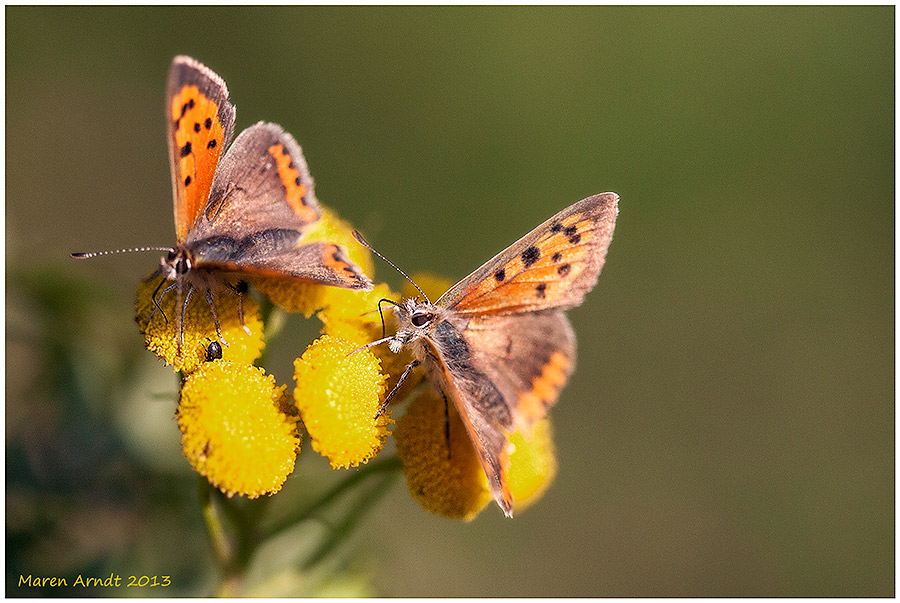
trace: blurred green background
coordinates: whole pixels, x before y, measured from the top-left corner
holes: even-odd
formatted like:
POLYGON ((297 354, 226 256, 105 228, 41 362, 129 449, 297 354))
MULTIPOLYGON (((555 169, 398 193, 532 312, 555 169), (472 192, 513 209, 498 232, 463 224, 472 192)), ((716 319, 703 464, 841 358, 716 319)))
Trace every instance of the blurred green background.
MULTIPOLYGON (((541 502, 509 521, 491 507, 468 525, 430 515, 410 498, 401 480, 368 516, 337 562, 314 577, 272 579, 262 593, 373 594, 388 596, 893 596, 894 590, 894 7, 564 8, 6 8, 6 457, 7 595, 206 595, 215 581, 190 468, 180 454, 174 411, 177 381, 142 345, 132 317, 134 286, 159 261, 155 253, 74 262, 68 252, 174 243, 163 111, 165 73, 174 54, 192 54, 225 77, 237 110, 237 132, 261 119, 281 123, 303 145, 321 200, 363 231, 376 247, 403 268, 460 278, 558 210, 593 193, 613 190, 622 196, 615 238, 597 287, 570 316, 580 341, 579 367, 552 414, 561 469, 541 502), (17 589, 18 575, 71 575, 173 575, 167 589, 17 589)), ((334 477, 305 441, 297 469, 271 507, 289 507, 334 477)), ((273 346, 270 365, 281 383, 290 382, 290 361, 314 335, 317 326, 292 318, 292 335, 273 346)), ((271 546, 267 559, 291 559, 311 536, 300 532, 271 546)), ((398 277, 380 264, 377 277, 399 286, 398 277)))

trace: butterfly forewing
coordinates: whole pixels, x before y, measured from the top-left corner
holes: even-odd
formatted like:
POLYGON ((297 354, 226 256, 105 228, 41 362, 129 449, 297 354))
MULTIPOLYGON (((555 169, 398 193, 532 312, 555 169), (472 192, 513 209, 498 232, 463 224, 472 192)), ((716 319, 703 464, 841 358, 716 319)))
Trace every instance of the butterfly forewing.
POLYGON ((235 117, 235 109, 228 100, 228 91, 224 81, 210 69, 190 57, 178 56, 173 60, 169 73, 166 94, 166 117, 177 241, 182 242, 205 208, 221 154, 231 138, 235 117))
POLYGON ((618 196, 613 193, 603 193, 583 200, 558 213, 486 263, 446 292, 437 303, 465 316, 514 314, 552 309, 564 309, 580 305, 585 294, 595 285, 611 240, 617 212, 618 196))

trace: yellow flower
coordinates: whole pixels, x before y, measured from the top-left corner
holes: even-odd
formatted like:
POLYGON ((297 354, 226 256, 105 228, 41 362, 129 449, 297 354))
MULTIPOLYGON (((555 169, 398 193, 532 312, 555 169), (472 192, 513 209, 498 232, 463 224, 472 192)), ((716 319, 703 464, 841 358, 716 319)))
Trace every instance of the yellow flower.
POLYGON ((332 468, 351 467, 368 461, 380 451, 389 433, 387 427, 391 422, 387 412, 375 419, 385 388, 385 377, 381 372, 379 360, 368 349, 347 355, 357 347, 354 343, 326 334, 309 346, 301 357, 295 361, 295 385, 294 398, 315 450, 329 459, 332 468))
POLYGON ((213 485, 229 495, 240 494, 252 498, 277 492, 293 469, 296 456, 300 447, 300 437, 297 431, 297 417, 287 404, 284 386, 276 387, 274 377, 265 375, 263 369, 226 360, 216 360, 203 364, 187 377, 181 392, 177 416, 182 435, 183 452, 193 467, 213 485))
MULTIPOLYGON (((177 327, 181 311, 175 291, 170 291, 160 298, 160 292, 171 283, 158 276, 141 283, 137 288, 136 319, 145 337, 145 346, 177 371, 190 372, 207 359, 207 350, 211 342, 219 339, 209 304, 203 292, 194 290, 184 318, 184 345, 179 356, 178 349, 179 334, 177 327), (159 307, 153 312, 156 305, 153 295, 155 291, 159 307)), ((224 286, 212 294, 224 342, 220 342, 224 359, 244 364, 250 364, 259 356, 264 344, 262 339, 263 329, 257 304, 251 295, 245 294, 239 297, 232 289, 224 286), (250 332, 249 336, 241 324, 241 308, 243 312, 243 323, 250 332)))
MULTIPOLYGON (((440 298, 454 283, 454 282, 446 278, 429 273, 414 273, 411 278, 428 297, 433 302, 440 298)), ((402 293, 404 297, 421 297, 419 291, 408 282, 404 282, 402 293)))
POLYGON ((454 407, 449 408, 449 451, 445 428, 445 404, 443 398, 432 388, 427 388, 414 399, 397 425, 395 436, 398 456, 403 464, 408 488, 413 496, 429 511, 452 518, 471 520, 492 500, 484 471, 462 422, 454 407))
POLYGON ((507 473, 508 484, 514 500, 514 511, 518 513, 540 499, 555 477, 557 466, 550 419, 547 417, 533 425, 530 439, 525 437, 520 430, 510 435, 510 441, 514 448, 510 455, 507 473))
MULTIPOLYGON (((274 303, 290 312, 301 312, 308 318, 314 313, 325 308, 346 303, 353 303, 353 299, 365 292, 297 281, 285 278, 256 277, 251 280, 255 287, 274 303)), ((340 218, 331 210, 322 208, 321 217, 303 237, 302 244, 319 241, 327 241, 345 248, 348 260, 360 267, 364 274, 372 274, 374 269, 371 252, 353 238, 351 225, 340 218)))
MULTIPOLYGON (((484 470, 467 432, 452 403, 449 409, 450 453, 447 449, 444 402, 439 393, 429 388, 412 401, 406 413, 398 422, 395 434, 398 455, 403 464, 408 488, 413 496, 429 511, 452 518, 471 520, 492 500, 484 470)), ((549 418, 545 418, 534 425, 530 439, 519 432, 510 434, 511 452, 509 457, 506 477, 514 502, 514 512, 521 512, 540 498, 552 481, 557 467, 549 418)))

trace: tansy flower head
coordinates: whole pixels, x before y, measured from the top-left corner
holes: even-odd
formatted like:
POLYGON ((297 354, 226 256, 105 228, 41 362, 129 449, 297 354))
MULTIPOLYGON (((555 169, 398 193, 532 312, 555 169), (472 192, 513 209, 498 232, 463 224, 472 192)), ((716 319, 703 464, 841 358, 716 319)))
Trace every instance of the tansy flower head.
MULTIPOLYGON (((352 300, 365 292, 317 284, 301 282, 284 278, 256 277, 251 280, 255 287, 269 298, 272 302, 290 312, 301 312, 308 318, 317 311, 352 300)), ((322 208, 320 218, 304 236, 301 243, 325 241, 341 246, 345 249, 348 260, 358 266, 366 274, 373 274, 373 263, 371 253, 353 238, 351 225, 326 208, 322 208)))
MULTIPOLYGON (((435 301, 448 290, 454 283, 450 279, 429 273, 414 273, 411 278, 428 297, 431 301, 435 301)), ((409 297, 422 297, 419 292, 410 282, 404 282, 402 292, 404 298, 409 297)))
MULTIPOLYGON (((145 346, 178 371, 190 372, 206 359, 209 343, 219 339, 209 304, 203 292, 194 291, 190 299, 184 319, 184 345, 178 354, 178 321, 182 308, 178 305, 176 292, 170 291, 160 298, 159 294, 167 285, 161 275, 141 282, 137 290, 136 319, 145 337, 145 346), (156 302, 153 296, 156 291, 156 302)), ((212 294, 224 341, 221 345, 224 359, 244 364, 250 364, 259 356, 263 347, 263 331, 257 304, 249 294, 240 295, 224 285, 212 294), (243 313, 243 322, 249 333, 241 325, 241 313, 243 313)))
POLYGON ((515 503, 515 511, 518 512, 526 508, 539 499, 549 486, 555 476, 557 464, 550 420, 546 417, 533 425, 530 439, 519 431, 511 434, 510 439, 513 449, 509 457, 507 481, 515 503))
POLYGON ((386 412, 375 419, 385 387, 378 359, 367 349, 347 355, 357 347, 354 343, 332 336, 324 335, 309 346, 301 357, 295 361, 295 384, 294 399, 315 450, 329 459, 332 468, 351 467, 367 461, 380 451, 389 433, 387 427, 391 422, 386 412))
POLYGON ((432 388, 427 388, 411 402, 405 414, 398 423, 395 434, 398 455, 403 465, 409 491, 427 510, 452 518, 471 520, 487 505, 491 497, 484 471, 464 426, 455 409, 449 407, 449 451, 445 423, 445 404, 443 398, 432 388))
POLYGON ((277 492, 293 468, 300 445, 296 415, 291 413, 285 399, 285 386, 276 387, 273 376, 267 376, 261 368, 225 360, 216 360, 205 363, 188 376, 181 391, 177 417, 182 434, 183 452, 193 467, 212 484, 230 496, 238 493, 252 498, 277 492))

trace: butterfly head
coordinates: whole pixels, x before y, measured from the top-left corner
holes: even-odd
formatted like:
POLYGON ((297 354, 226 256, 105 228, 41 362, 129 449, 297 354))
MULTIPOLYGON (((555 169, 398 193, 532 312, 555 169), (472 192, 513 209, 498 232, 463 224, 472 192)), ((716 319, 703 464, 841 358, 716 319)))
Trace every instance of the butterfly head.
POLYGON ((402 304, 395 306, 395 310, 398 315, 398 325, 395 335, 388 339, 389 348, 396 354, 405 345, 429 336, 435 328, 445 317, 447 310, 427 301, 421 301, 416 297, 404 299, 402 304))
POLYGON ((177 248, 169 251, 168 254, 160 259, 160 267, 159 272, 168 280, 173 281, 183 277, 193 268, 193 259, 190 253, 186 250, 182 248, 177 248))

